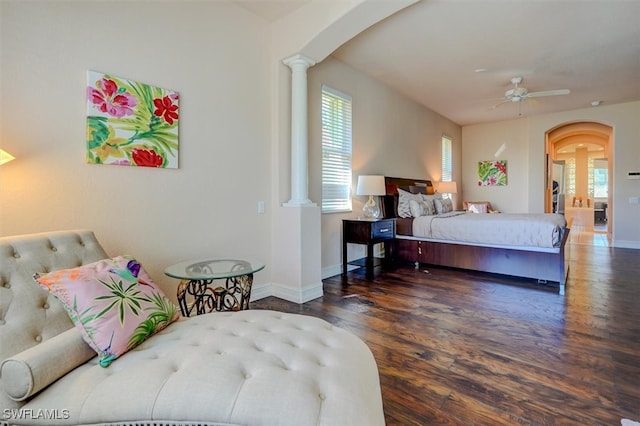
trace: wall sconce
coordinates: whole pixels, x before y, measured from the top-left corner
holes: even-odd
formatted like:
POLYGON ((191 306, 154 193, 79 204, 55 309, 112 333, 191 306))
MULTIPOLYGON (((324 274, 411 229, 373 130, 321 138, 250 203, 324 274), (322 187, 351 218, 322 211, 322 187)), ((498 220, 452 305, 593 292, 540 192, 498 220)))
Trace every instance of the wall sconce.
POLYGON ((380 217, 380 209, 377 205, 373 197, 376 196, 385 195, 385 183, 384 176, 364 175, 360 175, 358 179, 356 194, 359 195, 367 195, 370 197, 363 207, 363 214, 365 218, 376 218, 380 217))
POLYGON ((0 165, 4 164, 11 161, 15 159, 12 155, 5 151, 1 149, 0 150, 0 165))
POLYGON ((438 187, 438 191, 442 194, 457 194, 457 183, 454 181, 443 181, 439 183, 438 187))

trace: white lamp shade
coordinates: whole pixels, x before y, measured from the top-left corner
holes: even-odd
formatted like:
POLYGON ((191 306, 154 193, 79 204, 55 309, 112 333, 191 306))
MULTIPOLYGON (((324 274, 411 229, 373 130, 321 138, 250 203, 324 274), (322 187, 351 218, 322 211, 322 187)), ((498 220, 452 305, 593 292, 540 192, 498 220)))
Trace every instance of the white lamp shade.
POLYGON ((12 155, 1 149, 0 150, 0 165, 4 164, 16 158, 12 156, 12 155))
POLYGON ((385 181, 384 176, 372 175, 362 175, 358 177, 356 193, 358 195, 385 195, 385 181))
POLYGON ((443 193, 456 194, 457 192, 457 184, 456 182, 452 182, 442 181, 441 183, 440 181, 438 188, 438 192, 443 193))

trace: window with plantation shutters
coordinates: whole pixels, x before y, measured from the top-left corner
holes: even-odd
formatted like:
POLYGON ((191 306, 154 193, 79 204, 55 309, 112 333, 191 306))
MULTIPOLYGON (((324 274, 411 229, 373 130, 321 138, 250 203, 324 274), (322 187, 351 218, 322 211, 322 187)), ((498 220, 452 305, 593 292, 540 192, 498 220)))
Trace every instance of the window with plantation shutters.
POLYGON ((450 137, 442 135, 442 168, 441 181, 450 182, 452 181, 452 140, 450 137))
POLYGON ((352 156, 352 102, 351 97, 327 86, 322 85, 322 209, 323 213, 352 211, 352 206, 350 192, 352 180, 351 162, 352 156))

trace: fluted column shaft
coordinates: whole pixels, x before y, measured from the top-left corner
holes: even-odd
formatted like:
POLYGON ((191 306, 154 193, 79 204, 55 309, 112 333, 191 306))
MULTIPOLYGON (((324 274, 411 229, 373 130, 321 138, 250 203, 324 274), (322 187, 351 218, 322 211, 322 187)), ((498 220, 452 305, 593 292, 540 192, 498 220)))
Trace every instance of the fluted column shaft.
POLYGON ((308 140, 307 69, 315 64, 315 61, 301 55, 295 55, 283 61, 291 68, 292 74, 291 99, 291 198, 284 206, 294 206, 315 205, 308 197, 308 140))

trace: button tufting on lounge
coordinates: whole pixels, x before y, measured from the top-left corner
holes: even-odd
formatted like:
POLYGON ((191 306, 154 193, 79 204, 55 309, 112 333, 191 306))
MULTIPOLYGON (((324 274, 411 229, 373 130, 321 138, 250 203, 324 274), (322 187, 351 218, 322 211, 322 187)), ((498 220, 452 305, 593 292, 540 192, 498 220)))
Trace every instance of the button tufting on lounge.
MULTIPOLYGON (((21 246, 0 241, 0 342, 2 355, 22 360, 37 359, 29 367, 35 376, 25 374, 26 386, 43 386, 32 396, 27 396, 25 409, 36 412, 52 409, 52 401, 64 400, 63 408, 70 409, 71 417, 57 422, 70 425, 118 422, 123 425, 198 424, 275 424, 285 426, 297 426, 311 422, 317 425, 351 425, 384 426, 384 420, 377 368, 371 352, 363 342, 352 334, 338 328, 327 331, 326 322, 318 318, 272 311, 250 310, 182 318, 117 359, 107 369, 100 366, 95 352, 85 343, 81 333, 69 324, 69 317, 58 301, 34 284, 32 273, 65 269, 106 258, 106 254, 88 232, 78 231, 87 238, 83 243, 75 230, 50 239, 30 236, 20 237, 21 246), (296 401, 296 408, 288 410, 288 401, 296 401), (323 341, 337 348, 330 350, 321 345, 323 341)), ((0 388, 0 407, 16 407, 23 402, 10 401, 0 388)), ((39 423, 54 424, 46 419, 39 423)))

